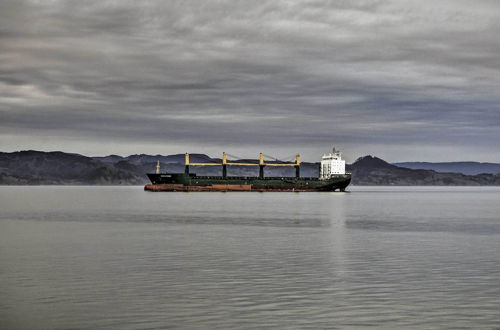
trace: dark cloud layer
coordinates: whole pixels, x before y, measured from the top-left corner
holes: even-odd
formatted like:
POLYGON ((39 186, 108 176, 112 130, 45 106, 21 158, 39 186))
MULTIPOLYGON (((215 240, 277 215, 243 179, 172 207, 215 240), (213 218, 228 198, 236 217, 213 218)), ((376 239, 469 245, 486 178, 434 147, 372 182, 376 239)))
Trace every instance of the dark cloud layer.
POLYGON ((300 152, 311 160, 334 145, 344 149, 350 160, 365 153, 377 154, 389 160, 471 160, 500 161, 499 141, 500 137, 500 3, 496 0, 475 2, 456 0, 424 1, 145 1, 0 1, 0 150, 34 149, 75 151, 90 154, 170 153, 187 151, 217 153, 224 150, 247 157, 262 151, 280 156, 300 152))

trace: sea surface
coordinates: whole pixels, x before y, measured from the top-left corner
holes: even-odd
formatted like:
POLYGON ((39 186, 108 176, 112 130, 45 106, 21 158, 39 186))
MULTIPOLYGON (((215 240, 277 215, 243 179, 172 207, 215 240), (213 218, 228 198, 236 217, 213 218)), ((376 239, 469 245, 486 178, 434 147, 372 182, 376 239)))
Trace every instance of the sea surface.
POLYGON ((12 187, 2 186, 0 190, 0 329, 361 329, 370 327, 384 329, 500 329, 500 188, 464 187, 350 187, 347 193, 224 192, 156 193, 143 191, 142 187, 70 187, 64 186, 12 187))

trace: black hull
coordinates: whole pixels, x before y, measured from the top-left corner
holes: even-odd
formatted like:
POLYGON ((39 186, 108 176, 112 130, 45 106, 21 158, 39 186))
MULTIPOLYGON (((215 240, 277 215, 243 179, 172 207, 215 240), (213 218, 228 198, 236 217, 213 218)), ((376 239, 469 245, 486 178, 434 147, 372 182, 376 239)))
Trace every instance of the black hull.
POLYGON ((170 173, 165 173, 161 174, 147 174, 153 184, 145 185, 145 190, 154 191, 344 191, 350 183, 351 179, 350 174, 340 175, 334 176, 328 179, 321 180, 317 178, 273 177, 260 178, 256 177, 232 177, 204 176, 197 176, 194 174, 170 173))

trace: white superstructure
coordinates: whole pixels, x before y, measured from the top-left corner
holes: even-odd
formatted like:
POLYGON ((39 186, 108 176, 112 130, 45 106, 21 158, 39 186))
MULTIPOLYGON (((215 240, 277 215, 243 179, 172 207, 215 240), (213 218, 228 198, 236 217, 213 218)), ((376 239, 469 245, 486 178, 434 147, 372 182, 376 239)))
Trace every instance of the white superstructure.
POLYGON ((340 175, 345 174, 345 160, 342 160, 341 153, 333 148, 332 152, 328 154, 323 155, 321 162, 320 175, 320 179, 327 179, 334 175, 340 175))

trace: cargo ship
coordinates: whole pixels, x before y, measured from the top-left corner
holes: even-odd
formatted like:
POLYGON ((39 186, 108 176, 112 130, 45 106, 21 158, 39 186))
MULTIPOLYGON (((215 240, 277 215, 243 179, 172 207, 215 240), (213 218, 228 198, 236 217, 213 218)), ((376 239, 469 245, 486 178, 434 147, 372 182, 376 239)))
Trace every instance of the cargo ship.
POLYGON ((143 188, 148 191, 275 191, 293 191, 297 192, 316 191, 345 191, 351 180, 351 174, 345 172, 345 163, 339 151, 334 149, 328 154, 324 154, 321 160, 318 177, 300 177, 300 155, 296 155, 294 163, 288 163, 276 161, 266 162, 261 152, 258 162, 228 161, 227 153, 223 153, 221 162, 211 163, 196 163, 190 162, 189 154, 185 153, 185 168, 184 173, 161 173, 159 160, 157 164, 155 173, 147 173, 152 184, 148 184, 143 188), (235 176, 227 176, 227 166, 259 166, 259 177, 235 176), (277 167, 280 166, 295 167, 295 177, 265 177, 265 167, 277 167), (222 170, 222 176, 199 176, 191 171, 191 166, 220 166, 222 170))

